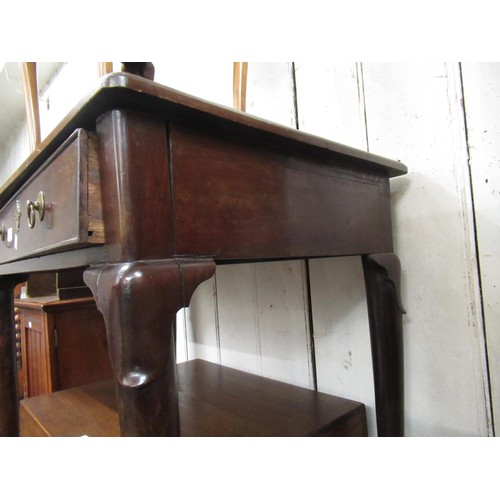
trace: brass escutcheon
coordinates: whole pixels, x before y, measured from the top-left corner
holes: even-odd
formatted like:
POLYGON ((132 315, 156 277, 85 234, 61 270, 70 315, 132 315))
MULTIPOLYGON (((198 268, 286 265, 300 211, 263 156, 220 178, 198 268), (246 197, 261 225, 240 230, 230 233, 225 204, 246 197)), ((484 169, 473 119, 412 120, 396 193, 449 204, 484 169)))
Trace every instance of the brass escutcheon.
POLYGON ((42 221, 44 217, 45 211, 45 195, 41 190, 38 194, 37 201, 33 202, 30 200, 27 201, 27 219, 29 228, 34 228, 36 219, 35 216, 35 211, 38 211, 39 220, 42 221))

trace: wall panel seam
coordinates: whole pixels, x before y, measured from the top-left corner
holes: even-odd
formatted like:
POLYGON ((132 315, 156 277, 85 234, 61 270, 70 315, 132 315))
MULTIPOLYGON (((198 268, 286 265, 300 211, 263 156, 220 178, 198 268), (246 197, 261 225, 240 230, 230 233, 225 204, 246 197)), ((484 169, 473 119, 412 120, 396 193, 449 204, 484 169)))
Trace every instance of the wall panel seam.
MULTIPOLYGON (((314 390, 318 390, 317 368, 317 364, 314 337, 314 326, 312 302, 312 295, 310 279, 309 262, 308 258, 302 261, 303 274, 302 272, 303 294, 305 305, 305 325, 307 334, 308 360, 310 375, 310 383, 312 383, 314 390)), ((291 62, 292 91, 294 111, 295 127, 298 131, 300 129, 299 124, 298 94, 297 90, 296 71, 295 62, 291 62)))
POLYGON ((464 126, 467 168, 469 187, 471 199, 471 208, 473 229, 475 256, 475 263, 477 271, 477 276, 480 300, 480 312, 482 324, 482 331, 485 353, 487 386, 486 390, 488 399, 488 419, 490 423, 492 435, 495 436, 495 425, 492 404, 491 375, 488 352, 488 341, 486 331, 486 327, 482 278, 479 248, 476 211, 476 206, 474 196, 474 185, 471 167, 470 144, 469 138, 465 97, 462 64, 458 62, 459 81, 461 96, 460 111, 462 115, 464 126))
POLYGON ((364 127, 364 135, 366 147, 366 151, 370 152, 369 143, 368 132, 367 113, 364 84, 363 64, 364 63, 360 62, 356 64, 356 72, 358 91, 358 95, 359 103, 362 109, 361 114, 362 112, 364 127))

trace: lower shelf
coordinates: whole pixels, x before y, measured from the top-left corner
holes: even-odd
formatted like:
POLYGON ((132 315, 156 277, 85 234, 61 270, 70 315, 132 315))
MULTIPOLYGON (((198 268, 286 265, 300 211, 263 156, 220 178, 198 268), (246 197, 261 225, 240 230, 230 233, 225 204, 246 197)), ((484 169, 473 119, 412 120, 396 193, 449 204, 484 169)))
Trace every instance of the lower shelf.
MULTIPOLYGON (((178 376, 181 435, 197 437, 208 436, 220 437, 225 436, 367 436, 365 406, 360 403, 279 382, 200 360, 178 364, 178 376)), ((20 410, 21 436, 57 436, 66 437, 79 436, 112 437, 120 435, 113 381, 106 381, 22 400, 20 410)))

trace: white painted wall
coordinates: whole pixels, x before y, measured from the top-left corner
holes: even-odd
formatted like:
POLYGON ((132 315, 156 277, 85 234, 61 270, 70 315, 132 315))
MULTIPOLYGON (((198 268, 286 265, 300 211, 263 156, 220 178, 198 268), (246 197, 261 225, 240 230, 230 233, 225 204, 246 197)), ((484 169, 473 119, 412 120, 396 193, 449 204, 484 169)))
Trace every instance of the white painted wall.
MULTIPOLYGON (((500 190, 499 164, 500 64, 470 64, 249 63, 247 112, 404 162, 409 167, 409 175, 391 180, 395 247, 402 263, 405 341, 406 434, 410 436, 485 436, 493 434, 492 406, 500 426, 500 355, 498 263, 500 190)), ((365 293, 360 258, 343 258, 217 267, 216 276, 196 291, 190 307, 178 314, 178 360, 199 357, 313 389, 316 376, 318 390, 365 402, 367 406, 370 435, 376 434, 373 387, 365 293), (307 265, 309 266, 312 319, 308 311, 307 265)), ((232 105, 232 63, 197 62, 196 66, 157 60, 155 81, 227 106, 232 105)), ((96 77, 95 67, 68 63, 44 97, 51 105, 42 112, 42 131, 45 135, 79 99, 96 77)), ((22 139, 12 140, 0 157, 0 176, 9 166, 5 158, 19 157, 22 139)), ((24 135, 22 125, 16 137, 24 135)))
POLYGON ((473 189, 481 283, 488 357, 491 380, 492 403, 496 424, 500 427, 500 285, 499 281, 500 241, 500 94, 499 86, 500 78, 500 63, 477 64, 467 63, 462 65, 462 74, 464 85, 464 98, 466 115, 471 177, 473 189))
POLYGON ((409 168, 408 176, 392 181, 395 242, 403 267, 403 297, 408 314, 405 318, 406 407, 407 411, 406 428, 409 435, 487 435, 490 431, 488 391, 485 361, 484 336, 474 240, 474 231, 468 160, 459 64, 366 64, 363 68, 369 150, 401 159, 409 168))

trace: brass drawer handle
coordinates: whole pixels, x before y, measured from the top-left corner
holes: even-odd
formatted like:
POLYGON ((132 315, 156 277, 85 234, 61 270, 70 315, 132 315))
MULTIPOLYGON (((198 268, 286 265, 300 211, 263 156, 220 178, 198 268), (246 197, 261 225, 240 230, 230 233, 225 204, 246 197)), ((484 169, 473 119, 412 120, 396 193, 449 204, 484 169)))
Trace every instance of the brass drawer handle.
POLYGON ((35 225, 35 211, 38 211, 39 220, 42 221, 44 217, 45 211, 45 195, 41 190, 38 194, 37 201, 33 202, 29 200, 27 202, 27 219, 29 228, 33 228, 35 225))

